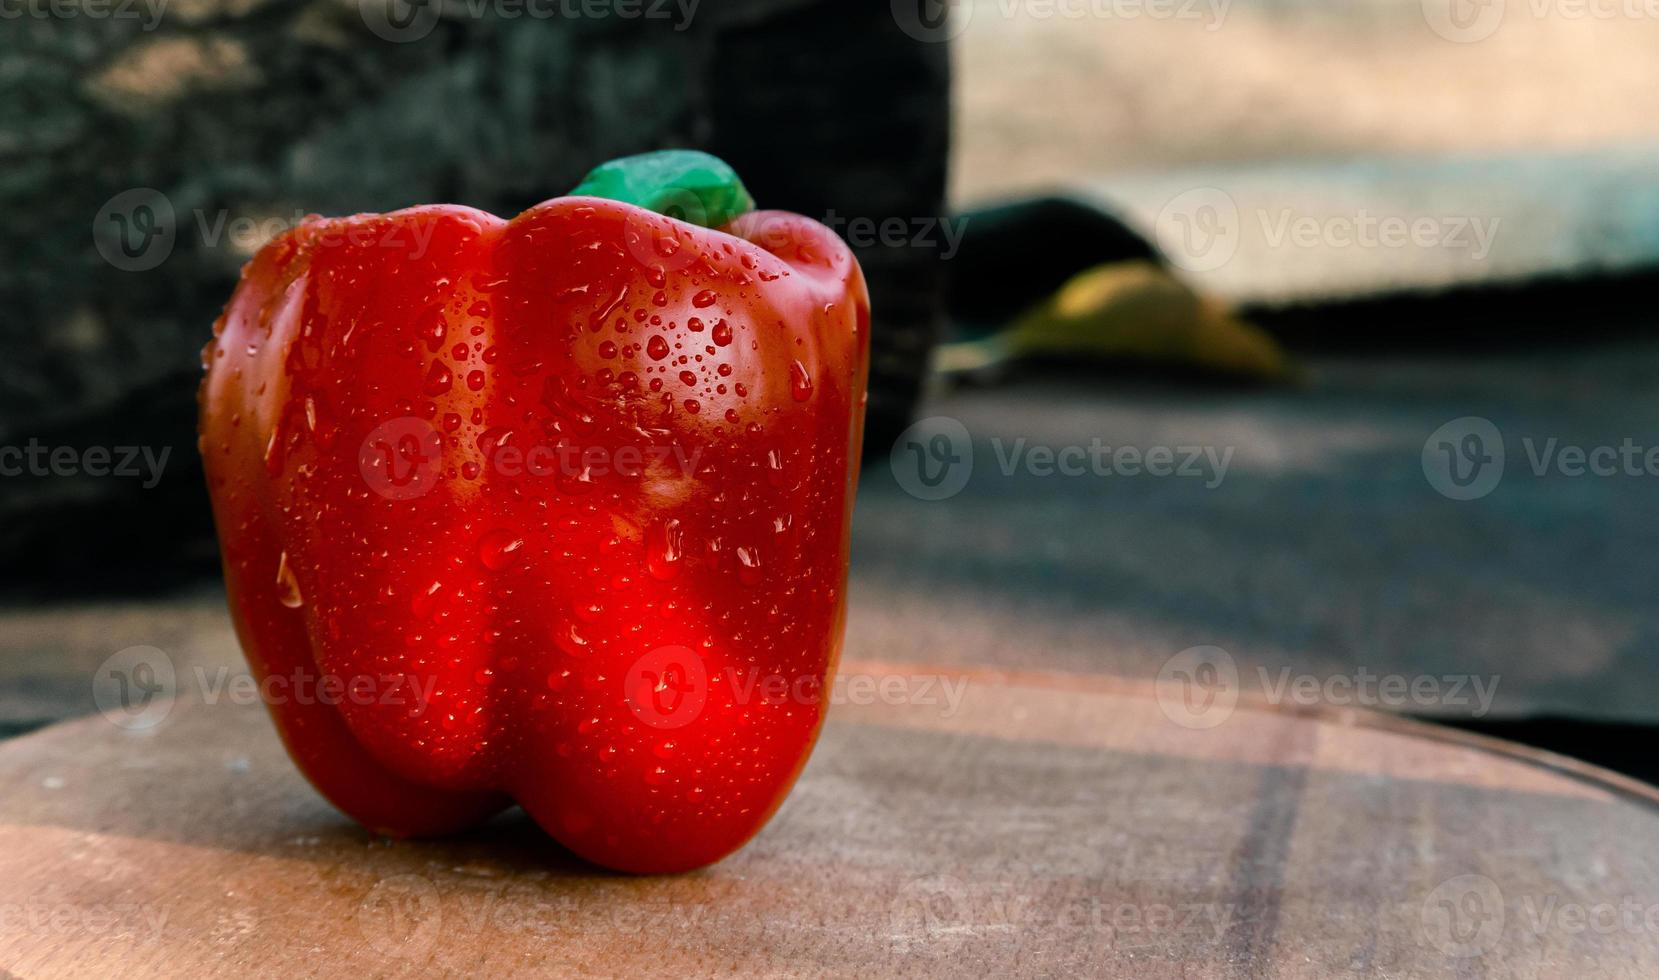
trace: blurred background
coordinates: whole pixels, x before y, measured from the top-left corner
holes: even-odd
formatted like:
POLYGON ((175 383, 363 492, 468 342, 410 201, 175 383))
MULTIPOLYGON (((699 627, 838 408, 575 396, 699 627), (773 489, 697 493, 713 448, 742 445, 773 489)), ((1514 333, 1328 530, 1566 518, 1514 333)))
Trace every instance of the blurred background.
POLYGON ((1397 711, 1515 737, 1653 778, 1649 741, 1659 720, 1659 625, 1651 592, 1659 566, 1659 340, 1651 330, 1659 248, 1659 7, 1636 0, 726 0, 387 2, 380 0, 4 0, 0 14, 0 437, 0 633, 0 737, 96 710, 90 677, 129 647, 154 646, 182 665, 237 664, 194 441, 197 357, 243 261, 299 218, 453 200, 506 215, 567 190, 598 160, 669 146, 701 146, 730 160, 763 206, 795 210, 831 224, 853 244, 871 281, 876 319, 867 452, 856 523, 846 654, 868 660, 1167 679, 1191 674, 1284 704, 1397 711))

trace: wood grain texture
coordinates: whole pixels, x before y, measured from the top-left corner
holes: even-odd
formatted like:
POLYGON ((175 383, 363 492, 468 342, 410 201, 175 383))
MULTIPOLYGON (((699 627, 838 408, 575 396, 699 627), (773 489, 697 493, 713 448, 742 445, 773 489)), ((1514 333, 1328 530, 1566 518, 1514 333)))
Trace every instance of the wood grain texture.
POLYGON ((618 877, 575 862, 517 813, 451 841, 391 843, 373 839, 325 805, 291 767, 259 707, 182 701, 158 728, 136 735, 95 716, 0 745, 0 977, 238 975, 371 977, 493 974, 850 976, 1085 975, 1152 977, 1659 976, 1659 815, 1649 790, 1577 764, 1372 715, 1287 714, 1244 700, 1215 728, 1182 728, 1165 711, 1167 692, 1128 682, 1047 674, 948 673, 852 662, 844 676, 897 679, 886 697, 849 686, 800 785, 771 826, 736 856, 704 872, 665 878, 618 877))

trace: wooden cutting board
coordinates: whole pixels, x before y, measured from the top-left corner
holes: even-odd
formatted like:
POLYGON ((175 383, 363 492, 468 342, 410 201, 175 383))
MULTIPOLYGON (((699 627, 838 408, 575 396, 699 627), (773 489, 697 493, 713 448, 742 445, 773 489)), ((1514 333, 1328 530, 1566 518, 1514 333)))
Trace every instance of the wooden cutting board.
POLYGON ((1659 976, 1659 796, 1643 786, 1563 759, 1375 715, 1284 713, 1248 702, 1195 719, 1169 690, 1093 677, 928 672, 874 663, 848 663, 842 673, 903 680, 835 708, 813 761, 777 819, 743 851, 712 869, 666 879, 614 876, 572 860, 516 813, 451 841, 394 843, 373 839, 327 806, 293 770, 261 709, 180 701, 156 728, 132 733, 95 716, 0 744, 0 977, 413 976, 521 973, 632 976, 746 972, 777 976, 1107 975, 1145 977, 1659 976))

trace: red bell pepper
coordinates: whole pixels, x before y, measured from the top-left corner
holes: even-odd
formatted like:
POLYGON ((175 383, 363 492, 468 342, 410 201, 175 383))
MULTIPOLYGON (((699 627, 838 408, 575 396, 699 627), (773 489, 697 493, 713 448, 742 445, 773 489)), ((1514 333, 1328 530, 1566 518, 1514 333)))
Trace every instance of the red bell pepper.
POLYGON ((306 221, 269 243, 248 263, 204 353, 200 437, 237 633, 291 756, 323 795, 370 830, 395 837, 446 834, 476 825, 515 802, 568 849, 609 868, 648 873, 697 868, 731 853, 764 826, 804 765, 822 722, 843 628, 849 536, 868 362, 869 308, 863 277, 849 250, 828 228, 799 215, 756 211, 730 169, 705 154, 674 152, 618 161, 596 170, 574 195, 547 201, 508 221, 462 206, 306 221))

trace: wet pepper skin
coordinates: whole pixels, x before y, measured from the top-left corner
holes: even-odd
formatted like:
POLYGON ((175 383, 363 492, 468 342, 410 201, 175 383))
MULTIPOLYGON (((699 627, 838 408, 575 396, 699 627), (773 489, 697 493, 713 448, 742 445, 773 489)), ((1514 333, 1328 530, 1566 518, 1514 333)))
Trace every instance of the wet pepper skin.
POLYGON ((266 699, 289 753, 324 797, 371 830, 395 837, 447 834, 476 825, 516 802, 561 844, 602 866, 633 872, 674 872, 713 863, 744 844, 773 814, 806 761, 823 719, 843 628, 846 572, 867 363, 869 305, 861 273, 846 246, 828 229, 799 215, 750 211, 716 231, 600 197, 549 200, 509 221, 457 205, 307 222, 268 244, 249 262, 204 354, 200 434, 235 625, 257 679, 282 678, 266 699))

